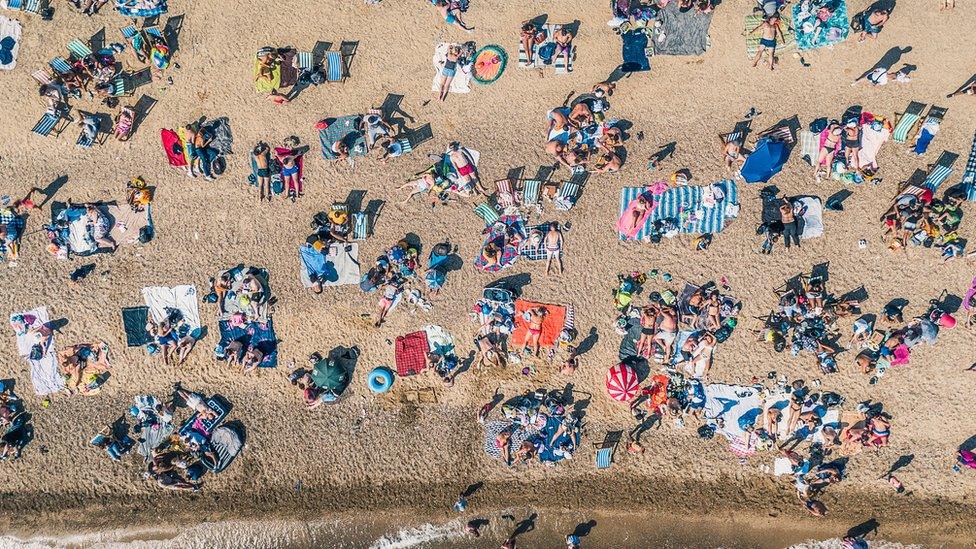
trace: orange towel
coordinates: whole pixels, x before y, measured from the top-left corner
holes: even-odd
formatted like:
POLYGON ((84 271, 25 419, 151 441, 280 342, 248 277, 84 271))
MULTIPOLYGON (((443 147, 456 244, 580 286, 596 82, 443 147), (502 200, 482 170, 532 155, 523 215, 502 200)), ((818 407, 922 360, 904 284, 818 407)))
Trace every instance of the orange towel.
POLYGON ((549 312, 542 323, 542 333, 540 337, 540 347, 554 347, 559 335, 565 324, 566 312, 566 306, 530 302, 518 298, 515 303, 515 329, 512 335, 512 341, 517 345, 522 345, 526 340, 528 328, 528 322, 523 319, 523 313, 534 308, 543 307, 549 312))

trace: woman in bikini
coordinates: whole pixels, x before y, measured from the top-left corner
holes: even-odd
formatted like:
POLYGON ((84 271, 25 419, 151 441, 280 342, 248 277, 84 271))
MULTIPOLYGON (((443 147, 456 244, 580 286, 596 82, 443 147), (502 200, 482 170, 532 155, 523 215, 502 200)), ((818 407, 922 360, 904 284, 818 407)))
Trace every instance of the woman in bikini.
POLYGON ((823 141, 819 149, 817 161, 816 160, 814 174, 819 184, 823 166, 826 166, 826 176, 830 178, 833 168, 833 161, 836 154, 840 147, 843 130, 839 123, 835 120, 829 123, 827 128, 822 131, 820 136, 823 141))
POLYGON ((531 349, 533 356, 539 357, 540 343, 540 339, 542 332, 543 323, 549 311, 543 307, 538 307, 526 311, 528 318, 528 325, 526 338, 524 346, 524 350, 531 349))
POLYGON ((657 333, 657 322, 660 311, 658 307, 654 304, 650 304, 641 310, 640 323, 640 336, 637 343, 636 350, 639 356, 645 357, 649 356, 653 345, 654 338, 657 333))
POLYGON ((520 35, 520 41, 523 49, 526 53, 526 61, 523 66, 529 67, 533 65, 535 49, 535 47, 545 42, 546 34, 539 29, 536 24, 531 21, 527 21, 522 24, 520 35))
POLYGON ((848 121, 843 130, 842 140, 848 167, 853 169, 859 171, 859 165, 858 154, 861 147, 862 130, 856 120, 848 121))
POLYGON ((745 162, 745 155, 742 154, 741 149, 741 144, 736 141, 729 141, 723 146, 724 161, 728 172, 737 171, 742 168, 745 162))
POLYGON ((879 448, 888 445, 888 439, 890 435, 890 424, 887 420, 880 416, 875 416, 867 422, 868 435, 864 445, 879 448))

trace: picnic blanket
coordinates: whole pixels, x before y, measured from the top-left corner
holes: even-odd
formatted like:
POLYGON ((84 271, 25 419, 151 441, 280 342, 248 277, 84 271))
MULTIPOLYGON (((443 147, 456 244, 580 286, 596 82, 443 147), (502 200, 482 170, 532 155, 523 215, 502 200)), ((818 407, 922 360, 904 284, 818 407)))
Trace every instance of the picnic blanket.
POLYGON ((127 205, 108 204, 105 208, 105 212, 113 223, 109 236, 119 245, 129 245, 139 243, 140 233, 145 227, 152 227, 151 206, 147 206, 140 211, 135 211, 127 205))
POLYGON ((561 461, 567 458, 565 450, 574 451, 578 445, 576 433, 571 431, 565 432, 554 440, 553 437, 563 423, 559 417, 551 416, 547 416, 545 425, 539 430, 537 447, 541 446, 538 452, 538 457, 540 461, 553 463, 561 461))
MULTIPOLYGON (((669 219, 676 220, 680 232, 690 234, 712 234, 721 232, 725 227, 726 221, 738 216, 737 186, 733 180, 723 180, 711 185, 701 186, 681 186, 669 189, 659 195, 654 196, 653 206, 643 225, 633 238, 637 240, 645 240, 650 233, 652 225, 655 221, 669 219), (714 186, 723 196, 721 200, 714 200, 717 196, 706 189, 714 186)), ((631 203, 644 189, 631 187, 622 189, 620 205, 621 217, 625 212, 631 203)))
POLYGON ((430 350, 426 332, 422 330, 397 337, 395 343, 395 362, 398 375, 403 376, 415 375, 426 369, 427 363, 426 355, 430 350))
POLYGON ((228 155, 233 153, 233 137, 230 126, 228 117, 219 117, 219 118, 207 120, 201 125, 201 131, 206 131, 210 132, 213 138, 208 147, 216 151, 221 155, 228 155))
POLYGON ((19 21, 0 16, 0 70, 10 71, 16 67, 21 38, 21 26, 19 21))
POLYGON ((797 48, 802 51, 829 46, 842 42, 847 38, 850 24, 845 0, 834 0, 835 9, 826 20, 822 21, 818 18, 818 10, 808 0, 804 0, 794 5, 792 11, 792 19, 795 24, 796 37, 795 37, 797 48))
MULTIPOLYGON (((431 90, 435 92, 439 91, 443 76, 442 70, 447 60, 447 54, 450 47, 455 44, 443 42, 436 45, 432 61, 434 67, 436 71, 432 83, 431 90)), ((470 84, 472 77, 471 73, 472 67, 470 63, 463 65, 459 62, 456 68, 456 72, 451 83, 450 88, 450 93, 470 93, 470 84)))
POLYGON ((524 226, 520 217, 507 215, 501 217, 495 225, 489 228, 482 245, 474 261, 476 267, 487 272, 497 272, 512 265, 518 259, 520 245, 526 235, 524 226), (483 253, 489 243, 494 243, 501 251, 497 263, 489 264, 483 253))
POLYGON ((498 420, 486 422, 485 427, 485 438, 483 447, 486 454, 495 459, 502 459, 501 449, 497 446, 495 441, 500 434, 507 430, 512 430, 509 446, 512 453, 522 445, 522 443, 538 434, 538 430, 531 427, 524 427, 513 423, 509 421, 498 420))
POLYGON ((313 285, 312 274, 324 286, 354 285, 359 283, 361 277, 357 243, 331 244, 326 255, 307 244, 303 244, 299 249, 299 256, 303 267, 300 271, 300 280, 307 289, 313 285))
POLYGON ((181 285, 173 287, 146 287, 141 290, 145 302, 154 321, 158 323, 168 318, 167 309, 176 309, 182 314, 183 319, 191 329, 200 329, 201 323, 197 300, 197 293, 194 285, 181 285))
POLYGON ((662 25, 656 29, 653 44, 655 55, 702 55, 707 49, 709 44, 708 33, 713 13, 700 13, 695 10, 680 10, 677 2, 671 2, 657 14, 662 25))
POLYGON ((559 335, 565 325, 566 315, 566 307, 561 305, 546 304, 527 301, 518 298, 515 302, 515 328, 512 334, 511 341, 524 343, 527 338, 529 324, 524 315, 528 310, 539 307, 545 308, 548 313, 543 319, 542 330, 539 340, 540 347, 547 348, 553 347, 558 340, 559 335))
POLYGON ((65 382, 60 373, 53 335, 42 349, 41 358, 35 360, 30 358, 32 349, 37 342, 29 330, 32 328, 37 329, 49 323, 47 308, 42 306, 25 312, 11 314, 11 323, 16 315, 22 317, 24 322, 22 333, 16 335, 18 354, 27 361, 30 367, 31 378, 36 394, 45 395, 59 392, 65 389, 65 382))
POLYGON ((153 341, 146 329, 148 320, 149 310, 147 306, 123 308, 122 313, 123 325, 126 337, 126 345, 129 347, 140 347, 153 341))
POLYGON ((367 151, 365 137, 360 129, 362 115, 347 115, 349 116, 332 117, 324 119, 325 127, 319 130, 319 134, 323 157, 328 160, 334 160, 339 157, 332 147, 337 143, 342 142, 348 147, 348 155, 352 157, 365 155, 367 151))
POLYGON ((248 317, 254 312, 249 300, 243 307, 241 301, 243 294, 244 280, 250 273, 261 285, 261 290, 267 299, 257 309, 257 319, 262 322, 267 320, 268 314, 267 300, 270 300, 271 292, 268 270, 255 267, 246 268, 242 265, 226 270, 231 278, 231 285, 230 290, 223 294, 223 308, 224 312, 219 319, 228 319, 236 313, 243 313, 248 317))
MULTIPOLYGON (((751 32, 763 22, 763 16, 760 14, 750 14, 745 17, 744 22, 744 32, 749 33, 746 38, 746 53, 749 58, 754 58, 758 51, 761 34, 759 30, 751 32)), ((782 14, 780 25, 785 39, 776 45, 776 54, 780 56, 795 49, 796 44, 791 17, 786 14, 782 14)))
POLYGON ((272 317, 267 317, 267 321, 257 321, 238 326, 232 325, 230 320, 222 320, 218 322, 220 337, 218 345, 221 349, 226 349, 229 344, 236 341, 242 344, 242 352, 249 347, 254 347, 261 351, 262 359, 258 364, 258 368, 275 368, 278 363, 278 340, 274 330, 272 317))
POLYGON ((115 6, 119 13, 125 17, 132 18, 144 18, 155 17, 168 12, 167 0, 115 0, 115 6))
POLYGON ((282 87, 282 64, 277 64, 272 71, 272 77, 270 81, 266 79, 257 79, 261 71, 261 62, 255 57, 253 75, 255 78, 255 88, 257 92, 265 93, 269 93, 282 87))
POLYGON ((813 196, 806 196, 793 199, 793 203, 800 203, 805 210, 802 216, 803 223, 802 226, 801 239, 805 239, 814 238, 822 236, 824 228, 823 219, 823 205, 820 198, 813 196))
POLYGON ((559 24, 547 24, 542 26, 542 31, 547 38, 541 43, 532 45, 533 59, 531 64, 527 64, 528 56, 523 43, 519 40, 519 67, 524 68, 537 68, 541 69, 553 65, 555 74, 566 74, 572 71, 576 53, 576 45, 571 42, 568 71, 564 52, 556 53, 558 47, 554 39, 554 34, 563 26, 559 24))
POLYGON ((723 434, 730 440, 741 440, 747 428, 753 426, 759 418, 763 410, 762 403, 759 392, 756 388, 752 387, 724 384, 707 384, 705 388, 705 396, 704 417, 711 422, 720 418, 724 421, 722 427, 717 427, 716 432, 723 434))
MULTIPOLYGON (((531 261, 540 261, 548 259, 548 254, 544 244, 544 239, 550 228, 550 222, 525 227, 526 237, 519 247, 519 253, 521 257, 531 261)), ((561 249, 558 254, 562 255, 563 251, 561 249)))
POLYGON ((647 71, 651 68, 648 56, 648 37, 642 28, 638 30, 634 30, 621 34, 622 44, 622 60, 621 71, 626 73, 647 71))

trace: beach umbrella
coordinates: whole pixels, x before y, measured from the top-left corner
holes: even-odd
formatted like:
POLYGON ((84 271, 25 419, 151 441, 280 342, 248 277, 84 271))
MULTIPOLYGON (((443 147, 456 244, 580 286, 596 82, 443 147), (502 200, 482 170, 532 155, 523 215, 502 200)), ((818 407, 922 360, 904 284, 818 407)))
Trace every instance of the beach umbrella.
POLYGON ((347 371, 335 360, 326 358, 321 360, 316 363, 311 373, 311 377, 316 386, 329 391, 336 395, 340 395, 349 385, 349 379, 347 371))
POLYGON ((609 369, 606 378, 606 385, 610 397, 618 401, 625 402, 631 401, 638 394, 639 388, 639 380, 637 374, 633 368, 623 363, 621 363, 609 369))
POLYGON ((761 139, 757 144, 755 149, 747 158, 741 170, 741 174, 744 180, 749 183, 766 182, 781 171, 782 167, 788 159, 789 151, 783 142, 761 139))
POLYGON ((478 84, 490 84, 496 81, 502 75, 507 63, 507 54, 502 48, 496 45, 487 45, 478 50, 474 56, 473 63, 472 77, 478 84))

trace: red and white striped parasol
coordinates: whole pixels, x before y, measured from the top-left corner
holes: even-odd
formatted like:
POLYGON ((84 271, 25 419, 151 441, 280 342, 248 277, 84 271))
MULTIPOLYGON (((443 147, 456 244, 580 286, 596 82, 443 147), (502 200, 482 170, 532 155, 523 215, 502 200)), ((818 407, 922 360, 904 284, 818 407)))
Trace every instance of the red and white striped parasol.
POLYGON ((621 363, 609 369, 606 378, 606 385, 609 395, 614 399, 618 401, 627 402, 636 397, 639 391, 639 380, 637 374, 633 368, 625 364, 621 363))

